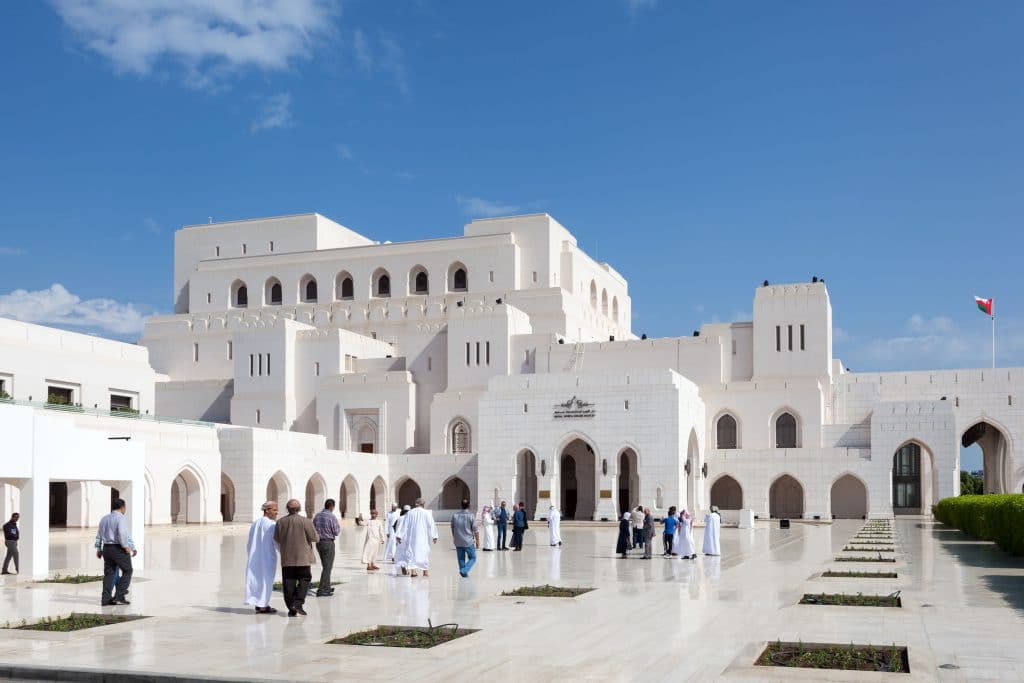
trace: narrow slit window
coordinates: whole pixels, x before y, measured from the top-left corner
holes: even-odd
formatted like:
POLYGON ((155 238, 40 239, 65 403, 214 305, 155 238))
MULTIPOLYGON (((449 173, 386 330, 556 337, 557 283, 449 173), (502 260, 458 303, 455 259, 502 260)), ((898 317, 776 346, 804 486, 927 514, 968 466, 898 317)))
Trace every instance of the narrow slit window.
POLYGON ((193 345, 193 361, 197 363, 199 362, 199 345, 196 341, 193 345))
POLYGON ((268 377, 270 374, 271 362, 271 358, 270 353, 266 354, 266 373, 268 377))
POLYGON ((314 366, 314 372, 315 376, 319 376, 320 374, 320 363, 315 361, 314 366))
POLYGON ((793 350, 793 326, 788 324, 788 350, 791 351, 793 350))
POLYGON ((800 349, 801 351, 805 350, 805 325, 801 323, 800 328, 800 349))
POLYGON ((233 341, 227 341, 226 349, 227 355, 227 359, 232 361, 233 357, 233 341))
POLYGON ((476 342, 476 349, 475 347, 476 355, 476 365, 479 366, 481 361, 481 346, 480 342, 476 342))
POLYGON ((532 279, 534 283, 538 282, 538 275, 537 271, 533 271, 532 274, 532 279))
POLYGON ((247 246, 244 242, 242 245, 242 253, 244 256, 247 252, 247 246))
POLYGON ((260 376, 263 376, 263 354, 258 354, 258 373, 256 373, 260 376))
POLYGON ((250 353, 249 358, 249 369, 250 377, 254 377, 255 360, 254 355, 250 353))
POLYGON ((523 411, 524 413, 528 413, 528 403, 524 403, 523 406, 523 411))
POLYGON ((220 256, 220 248, 221 247, 217 246, 215 248, 215 256, 218 257, 220 256))
POLYGON ((206 297, 207 301, 208 304, 212 303, 212 295, 211 293, 207 293, 206 297))
POLYGON ((776 325, 776 342, 777 352, 781 352, 781 327, 776 325))
POLYGON ((630 408, 630 404, 629 400, 625 400, 624 403, 624 410, 627 410, 627 412, 630 408))
POLYGON ((737 341, 735 340, 731 340, 731 351, 732 355, 737 355, 737 341))
POLYGON ((494 271, 492 270, 490 271, 489 272, 489 282, 493 283, 494 281, 494 271))
POLYGON ((427 362, 427 368, 428 372, 433 370, 432 369, 432 357, 428 357, 427 362))
POLYGON ((275 242, 271 241, 269 243, 269 251, 272 252, 274 251, 274 243, 275 242))
POLYGON ((466 365, 470 367, 471 361, 471 343, 466 341, 466 365))
POLYGON ((486 365, 490 365, 491 360, 490 359, 490 343, 489 340, 486 344, 485 352, 486 356, 486 365))
POLYGON ((259 424, 261 423, 261 410, 257 409, 256 412, 256 423, 259 424))

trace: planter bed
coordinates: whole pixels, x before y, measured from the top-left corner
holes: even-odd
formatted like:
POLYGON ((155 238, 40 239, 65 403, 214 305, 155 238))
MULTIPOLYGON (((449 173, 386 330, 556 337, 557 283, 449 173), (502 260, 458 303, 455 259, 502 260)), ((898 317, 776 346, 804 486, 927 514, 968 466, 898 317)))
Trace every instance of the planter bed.
POLYGON ((894 579, 898 578, 897 572, 865 571, 834 571, 830 570, 822 573, 822 578, 877 578, 894 579))
POLYGON ((870 547, 849 545, 843 548, 843 551, 850 552, 860 552, 883 553, 894 553, 896 549, 892 546, 882 547, 870 547))
POLYGON ((798 604, 815 605, 838 606, 892 607, 901 608, 902 606, 899 590, 892 594, 883 596, 875 595, 866 595, 859 593, 855 595, 847 594, 805 594, 798 604))
POLYGON ((866 544, 873 544, 890 545, 894 543, 894 539, 890 537, 858 537, 860 536, 850 539, 849 543, 866 544))
POLYGON ((381 626, 328 641, 328 644, 342 644, 366 646, 428 649, 474 633, 477 629, 460 628, 455 623, 424 627, 381 626))
POLYGON ((900 673, 909 673, 909 664, 906 647, 892 645, 888 646, 812 643, 790 643, 778 641, 768 645, 755 662, 757 666, 768 666, 900 673))
POLYGON ((872 562, 895 563, 897 559, 893 558, 872 557, 860 556, 844 556, 840 557, 835 557, 833 561, 840 562, 872 562))
POLYGON ((36 583, 50 583, 73 584, 81 584, 93 582, 102 581, 103 575, 70 575, 66 576, 58 574, 53 577, 42 580, 36 581, 36 583))
POLYGON ((87 613, 73 613, 67 616, 52 618, 47 618, 31 623, 22 622, 13 626, 9 623, 3 627, 7 629, 56 632, 70 632, 131 621, 146 618, 140 615, 126 615, 87 613))
POLYGON ((584 587, 565 587, 546 585, 540 586, 526 586, 507 591, 501 593, 502 596, 521 597, 563 597, 573 598, 596 589, 592 588, 584 587))

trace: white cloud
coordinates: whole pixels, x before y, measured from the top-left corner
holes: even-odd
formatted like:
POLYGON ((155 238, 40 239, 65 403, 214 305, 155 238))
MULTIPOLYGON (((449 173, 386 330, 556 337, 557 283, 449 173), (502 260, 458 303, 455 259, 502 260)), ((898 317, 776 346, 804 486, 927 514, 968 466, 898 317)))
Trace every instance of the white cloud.
POLYGON ((250 132, 255 133, 262 130, 290 127, 293 123, 293 119, 291 111, 291 95, 287 93, 279 93, 262 99, 259 118, 251 123, 250 132))
POLYGON ((101 298, 84 300, 69 292, 62 284, 54 284, 48 289, 29 291, 21 289, 0 296, 0 316, 12 318, 27 322, 67 326, 94 328, 121 335, 136 334, 142 332, 145 316, 132 303, 121 303, 111 299, 101 298))
POLYGON ((361 29, 357 29, 354 33, 353 38, 353 49, 358 62, 363 69, 368 72, 372 71, 373 67, 373 62, 368 41, 364 33, 361 29))
POLYGON ((0 256, 20 256, 25 254, 27 252, 25 250, 20 248, 7 246, 0 246, 0 256))
POLYGON ((506 204, 477 197, 469 197, 457 196, 456 201, 462 207, 464 214, 474 217, 480 216, 485 217, 491 217, 515 214, 521 209, 518 206, 506 204))
POLYGON ((353 33, 352 47, 357 61, 362 69, 368 73, 378 72, 389 75, 393 78, 400 92, 407 96, 410 91, 404 50, 395 37, 388 34, 380 34, 375 47, 372 42, 360 28, 353 33))
POLYGON ((309 57, 318 41, 333 32, 338 6, 329 0, 146 0, 140 3, 129 0, 53 0, 54 7, 81 45, 107 59, 118 72, 149 75, 159 66, 169 62, 182 69, 186 84, 208 88, 229 74, 245 68, 272 71, 286 70, 293 61, 309 57))
POLYGON ((348 146, 344 144, 338 143, 336 146, 336 150, 338 154, 342 159, 349 160, 353 160, 354 156, 351 150, 348 146))

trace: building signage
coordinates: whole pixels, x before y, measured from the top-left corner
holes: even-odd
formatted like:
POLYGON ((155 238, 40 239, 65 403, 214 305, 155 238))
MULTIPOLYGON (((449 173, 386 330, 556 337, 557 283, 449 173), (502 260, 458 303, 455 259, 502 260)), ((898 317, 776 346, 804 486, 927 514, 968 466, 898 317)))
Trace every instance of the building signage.
POLYGON ((591 418, 595 416, 595 408, 593 403, 582 401, 575 396, 565 402, 555 405, 553 415, 555 419, 568 419, 591 418))

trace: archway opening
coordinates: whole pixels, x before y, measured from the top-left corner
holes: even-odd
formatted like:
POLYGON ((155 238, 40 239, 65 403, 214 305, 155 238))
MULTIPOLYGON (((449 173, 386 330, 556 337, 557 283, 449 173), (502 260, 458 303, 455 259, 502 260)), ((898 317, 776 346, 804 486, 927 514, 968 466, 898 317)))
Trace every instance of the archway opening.
POLYGON ((769 517, 774 518, 783 518, 798 519, 802 518, 804 509, 804 494, 802 485, 790 475, 782 475, 771 486, 769 494, 769 517))
POLYGON ((528 518, 534 518, 536 511, 538 490, 537 485, 537 472, 536 457, 534 453, 528 449, 520 452, 516 459, 516 471, 517 475, 516 486, 516 502, 524 501, 528 518))
POLYGON ((387 504, 386 495, 386 485, 382 477, 378 476, 374 480, 371 486, 370 493, 370 509, 374 510, 383 511, 387 504))
POLYGON ((227 475, 222 472, 221 477, 221 486, 220 509, 223 522, 232 522, 235 514, 235 488, 233 482, 227 475))
POLYGON ((68 482, 50 482, 49 487, 49 526, 54 527, 64 527, 67 525, 68 513, 68 482))
POLYGON ((892 480, 892 501, 894 514, 919 514, 923 506, 923 486, 921 448, 919 444, 911 442, 904 445, 897 450, 893 457, 892 480))
POLYGON ((441 509, 448 510, 456 510, 461 509, 461 502, 463 499, 470 500, 470 488, 463 480, 458 477, 454 477, 446 481, 442 489, 441 502, 441 509))
POLYGON ((636 453, 631 447, 620 452, 617 482, 617 487, 619 507, 619 515, 631 510, 639 504, 639 481, 637 457, 636 453))
POLYGON ((868 509, 868 497, 866 487, 858 478, 850 474, 846 474, 839 478, 832 484, 830 497, 832 517, 838 519, 859 519, 866 518, 868 509))
POLYGON ((562 515, 568 519, 593 519, 596 508, 596 457, 592 447, 581 439, 576 438, 563 448, 560 457, 562 515))
POLYGON ((171 506, 170 514, 172 523, 180 524, 195 523, 201 522, 202 502, 201 484, 197 476, 189 468, 180 471, 171 484, 171 506))
POLYGON ((305 488, 305 493, 304 508, 308 517, 313 517, 323 506, 328 496, 326 482, 321 474, 317 473, 312 476, 308 481, 305 488))
POLYGON ((286 512, 286 506, 287 502, 291 497, 290 483, 283 473, 279 471, 272 476, 268 482, 266 490, 266 501, 274 501, 278 503, 279 514, 283 516, 286 512))
POLYGON ((743 508, 743 495, 742 488, 738 482, 732 476, 724 475, 715 481, 710 490, 710 505, 716 506, 721 510, 738 510, 743 508))
POLYGON ((1007 464, 1010 460, 1009 455, 1009 442, 1002 430, 987 421, 981 421, 966 429, 961 437, 961 471, 965 471, 979 479, 981 484, 979 493, 1004 493, 1013 490, 1013 483, 1007 481, 1007 464))
MULTIPOLYGON (((350 473, 342 482, 339 493, 339 500, 338 505, 340 517, 344 518, 348 515, 355 516, 359 513, 358 492, 358 485, 354 477, 350 473)), ((371 509, 373 508, 373 504, 371 500, 371 509)), ((371 489, 371 499, 373 495, 371 489)))
POLYGON ((421 497, 421 490, 419 486, 412 478, 404 480, 397 489, 397 498, 399 506, 409 505, 410 507, 415 505, 415 500, 421 497))

